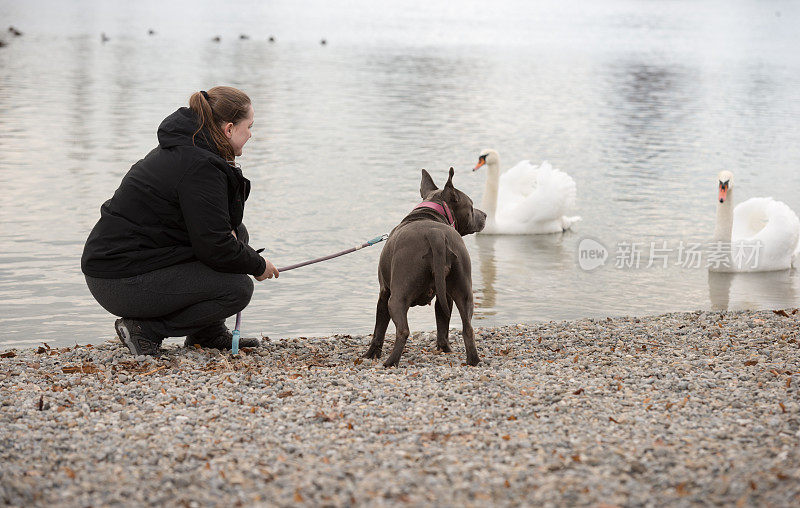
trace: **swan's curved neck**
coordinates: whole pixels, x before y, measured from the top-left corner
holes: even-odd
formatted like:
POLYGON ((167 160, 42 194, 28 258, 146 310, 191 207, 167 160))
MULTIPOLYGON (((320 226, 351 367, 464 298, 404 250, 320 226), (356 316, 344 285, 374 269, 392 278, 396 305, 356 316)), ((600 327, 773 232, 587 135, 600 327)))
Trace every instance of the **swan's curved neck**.
POLYGON ((716 225, 713 240, 716 242, 722 242, 727 243, 731 242, 733 221, 733 189, 731 188, 727 191, 727 196, 724 202, 717 204, 716 225))
POLYGON ((487 164, 487 175, 482 202, 482 210, 493 218, 496 214, 497 202, 498 198, 499 178, 500 174, 499 161, 487 164))

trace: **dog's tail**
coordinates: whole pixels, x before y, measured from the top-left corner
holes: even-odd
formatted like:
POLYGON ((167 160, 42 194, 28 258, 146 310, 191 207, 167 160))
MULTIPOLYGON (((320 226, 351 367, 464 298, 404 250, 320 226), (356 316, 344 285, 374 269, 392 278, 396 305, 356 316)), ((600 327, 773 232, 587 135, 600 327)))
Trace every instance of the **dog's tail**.
POLYGON ((448 250, 446 236, 438 232, 432 232, 426 235, 431 251, 431 267, 433 275, 435 292, 438 304, 445 315, 450 314, 450 309, 447 304, 446 279, 450 272, 451 267, 448 258, 448 250), (432 238, 435 234, 436 238, 432 238))

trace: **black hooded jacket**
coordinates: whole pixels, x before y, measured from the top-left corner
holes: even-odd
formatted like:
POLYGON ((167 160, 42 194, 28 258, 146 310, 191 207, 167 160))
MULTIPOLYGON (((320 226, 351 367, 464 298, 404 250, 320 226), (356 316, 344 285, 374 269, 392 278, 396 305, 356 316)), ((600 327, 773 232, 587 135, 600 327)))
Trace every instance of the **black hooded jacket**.
POLYGON ((174 265, 198 260, 220 272, 260 275, 265 271, 266 261, 249 246, 237 240, 231 233, 242 221, 245 201, 250 193, 250 182, 242 175, 241 170, 228 164, 219 154, 206 130, 191 139, 199 124, 195 114, 190 108, 181 108, 163 120, 158 130, 159 146, 131 167, 112 197, 101 206, 101 217, 87 238, 81 261, 82 272, 96 278, 125 278, 174 265))

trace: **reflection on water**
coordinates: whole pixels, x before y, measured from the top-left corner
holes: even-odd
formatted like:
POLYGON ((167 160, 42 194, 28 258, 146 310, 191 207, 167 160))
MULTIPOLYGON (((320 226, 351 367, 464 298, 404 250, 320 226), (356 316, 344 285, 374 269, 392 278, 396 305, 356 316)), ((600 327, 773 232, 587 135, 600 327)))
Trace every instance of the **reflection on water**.
POLYGON ((509 309, 519 309, 532 304, 543 304, 539 299, 551 299, 546 296, 550 289, 558 286, 562 291, 557 300, 569 300, 573 291, 557 283, 558 274, 570 271, 575 267, 574 253, 570 247, 575 235, 568 232, 561 234, 524 236, 520 235, 491 235, 479 234, 468 242, 468 247, 474 242, 472 259, 473 269, 473 284, 476 295, 476 318, 481 319, 497 316, 499 312, 505 313, 509 309))
POLYGON ((709 297, 712 309, 719 310, 765 309, 764 308, 778 309, 797 304, 800 293, 800 280, 792 269, 782 271, 755 273, 734 273, 708 272, 709 297))
MULTIPOLYGON (((310 0, 302 11, 291 1, 244 2, 240 9, 220 11, 212 1, 43 0, 0 3, 0 17, 26 32, 0 51, 0 346, 48 341, 58 344, 98 341, 112 336, 112 319, 91 299, 78 266, 84 239, 127 169, 155 145, 157 124, 197 90, 224 83, 243 88, 253 100, 256 116, 252 137, 240 162, 253 187, 245 218, 253 240, 279 266, 336 252, 392 229, 419 200, 420 168, 427 168, 441 185, 451 164, 456 168, 455 184, 480 203, 485 175, 470 171, 481 148, 494 147, 504 156, 503 169, 525 159, 549 162, 572 175, 578 187, 576 214, 584 218, 566 234, 526 237, 473 235, 464 239, 472 257, 477 318, 482 326, 529 321, 709 308, 790 307, 800 304, 797 270, 770 274, 713 274, 679 267, 624 269, 614 267, 617 242, 703 242, 712 235, 715 214, 714 176, 722 169, 734 170, 745 198, 770 195, 800 212, 800 134, 800 54, 795 50, 800 11, 787 9, 776 19, 769 2, 745 2, 745 7, 677 0, 666 9, 656 3, 499 0, 490 12, 480 0, 462 0, 457 10, 430 2, 387 0, 377 9, 365 0, 340 4, 310 0), (596 239, 609 249, 607 265, 586 273, 576 264, 577 245, 584 236, 596 239), (270 45, 264 25, 279 41, 270 45), (111 40, 102 45, 99 32, 109 33, 111 40), (479 17, 487 28, 474 30, 479 17), (317 44, 323 32, 330 44, 317 44)), ((379 246, 260 283, 244 316, 244 334, 273 336, 371 332, 374 322, 379 246)), ((411 310, 411 329, 434 329, 433 312, 428 307, 411 310)))
POLYGON ((494 237, 486 235, 479 235, 476 241, 478 259, 478 263, 481 285, 474 288, 476 293, 475 302, 475 314, 476 318, 481 319, 486 316, 491 316, 497 313, 493 310, 496 306, 497 296, 495 288, 497 276, 497 263, 495 258, 494 237))

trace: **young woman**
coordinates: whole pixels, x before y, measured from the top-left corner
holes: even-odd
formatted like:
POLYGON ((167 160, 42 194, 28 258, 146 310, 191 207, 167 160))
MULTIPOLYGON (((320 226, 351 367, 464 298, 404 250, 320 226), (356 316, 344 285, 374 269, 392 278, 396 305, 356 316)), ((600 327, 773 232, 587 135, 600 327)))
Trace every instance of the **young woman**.
MULTIPOLYGON (((164 337, 186 336, 185 345, 230 349, 232 338, 223 321, 245 308, 255 288, 247 273, 259 281, 278 276, 276 268, 248 245, 248 233, 242 222, 245 201, 250 193, 250 184, 234 161, 251 135, 254 111, 248 96, 236 88, 220 86, 191 95, 188 108, 182 107, 164 119, 158 129, 158 146, 131 167, 111 199, 102 204, 100 218, 86 241, 81 264, 90 291, 99 304, 112 314, 122 317, 114 322, 118 336, 134 355, 156 355, 164 337)), ((259 342, 242 340, 241 346, 255 346, 259 342)))

